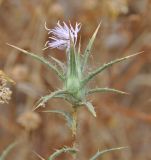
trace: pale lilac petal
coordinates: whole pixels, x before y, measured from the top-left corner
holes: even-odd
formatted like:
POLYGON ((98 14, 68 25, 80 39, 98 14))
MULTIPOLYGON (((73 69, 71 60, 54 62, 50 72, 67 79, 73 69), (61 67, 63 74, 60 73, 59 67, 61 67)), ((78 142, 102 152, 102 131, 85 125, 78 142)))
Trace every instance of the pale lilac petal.
POLYGON ((79 32, 81 28, 81 24, 76 22, 75 29, 73 27, 70 23, 69 26, 68 26, 64 21, 62 26, 58 20, 56 28, 51 29, 47 28, 46 24, 45 23, 45 27, 48 32, 48 34, 52 34, 53 35, 48 38, 52 40, 50 42, 49 40, 46 44, 48 47, 53 48, 57 48, 62 50, 67 49, 71 48, 70 47, 70 36, 72 40, 74 45, 76 45, 78 35, 78 31, 79 32))

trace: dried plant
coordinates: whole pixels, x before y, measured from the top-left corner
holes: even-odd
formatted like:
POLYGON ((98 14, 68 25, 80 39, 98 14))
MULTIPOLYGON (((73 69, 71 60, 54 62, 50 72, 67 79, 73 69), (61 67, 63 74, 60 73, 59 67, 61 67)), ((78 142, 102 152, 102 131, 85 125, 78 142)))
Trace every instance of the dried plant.
POLYGON ((8 103, 8 101, 11 99, 12 91, 10 90, 11 89, 7 87, 8 82, 14 83, 14 81, 7 76, 4 72, 0 70, 0 102, 1 104, 8 103))

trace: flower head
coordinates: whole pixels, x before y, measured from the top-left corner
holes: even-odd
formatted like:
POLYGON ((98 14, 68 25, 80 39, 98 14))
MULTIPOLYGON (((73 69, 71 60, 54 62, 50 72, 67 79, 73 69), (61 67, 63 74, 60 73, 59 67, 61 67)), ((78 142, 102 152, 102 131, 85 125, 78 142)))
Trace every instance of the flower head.
POLYGON ((61 50, 67 49, 67 51, 70 47, 70 42, 72 39, 73 44, 76 45, 78 35, 78 31, 79 32, 81 28, 81 24, 80 23, 76 23, 75 28, 70 24, 69 23, 69 27, 64 21, 62 26, 58 20, 57 26, 53 29, 50 29, 46 27, 46 24, 45 27, 47 31, 48 29, 48 34, 52 34, 52 36, 48 37, 53 41, 47 41, 45 45, 46 45, 46 48, 57 48, 61 50))

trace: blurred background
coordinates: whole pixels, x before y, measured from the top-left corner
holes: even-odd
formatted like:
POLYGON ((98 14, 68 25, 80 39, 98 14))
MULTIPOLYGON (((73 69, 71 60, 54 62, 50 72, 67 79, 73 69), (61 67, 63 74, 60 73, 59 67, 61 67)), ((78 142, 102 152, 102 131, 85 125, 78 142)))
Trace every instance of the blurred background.
MULTIPOLYGON (((80 33, 82 41, 82 50, 84 50, 89 38, 93 33, 100 21, 102 21, 102 25, 95 42, 89 64, 90 70, 95 68, 101 64, 117 58, 143 51, 145 52, 138 56, 116 65, 103 72, 97 76, 91 86, 110 87, 128 92, 131 95, 103 94, 96 94, 90 97, 95 107, 97 114, 96 120, 84 107, 80 110, 78 119, 79 125, 78 129, 79 155, 79 160, 87 160, 100 149, 101 150, 108 148, 123 146, 129 146, 128 150, 106 154, 101 160, 151 160, 151 155, 150 151, 151 145, 151 57, 151 0, 77 0, 73 1, 69 0, 0 0, 0 70, 2 70, 17 83, 10 86, 13 93, 9 104, 0 104, 0 153, 11 143, 16 140, 22 140, 22 143, 13 150, 8 157, 8 159, 19 160, 38 160, 38 157, 32 152, 35 151, 46 159, 57 149, 66 146, 72 146, 72 139, 71 132, 65 124, 64 119, 57 115, 46 113, 41 113, 40 110, 34 113, 30 112, 38 98, 63 86, 57 78, 47 67, 14 49, 5 44, 9 43, 37 54, 42 54, 49 59, 50 55, 65 62, 65 54, 61 51, 49 49, 43 51, 44 45, 48 39, 48 35, 43 23, 47 22, 47 27, 51 28, 55 26, 58 20, 67 22, 71 21, 73 25, 77 22, 81 22, 82 26, 80 33)), ((47 104, 47 109, 62 109, 70 111, 72 106, 62 100, 54 99, 47 104)), ((68 154, 64 154, 59 159, 73 159, 68 154)))

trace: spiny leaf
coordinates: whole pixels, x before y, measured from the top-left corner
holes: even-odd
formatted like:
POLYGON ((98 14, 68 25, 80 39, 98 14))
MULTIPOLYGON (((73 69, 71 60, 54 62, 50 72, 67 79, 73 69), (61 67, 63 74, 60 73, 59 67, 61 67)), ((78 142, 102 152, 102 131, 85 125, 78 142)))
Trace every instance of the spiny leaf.
POLYGON ((47 95, 39 99, 35 106, 36 106, 33 110, 35 110, 42 106, 44 106, 46 102, 52 98, 57 97, 57 96, 66 94, 66 91, 64 90, 57 90, 59 91, 55 91, 50 94, 47 95), (37 105, 37 104, 38 104, 39 105, 37 105))
POLYGON ((51 69, 63 80, 64 80, 64 77, 57 68, 48 61, 43 57, 35 54, 31 52, 29 52, 16 46, 12 45, 7 43, 7 45, 8 45, 20 51, 25 54, 30 56, 35 59, 41 62, 46 65, 51 69))
POLYGON ((45 160, 42 156, 37 153, 38 152, 33 151, 33 152, 39 159, 44 160, 45 160))
POLYGON ((100 27, 101 23, 100 23, 92 36, 84 52, 83 62, 82 66, 82 70, 83 70, 87 62, 89 56, 91 52, 92 47, 95 39, 98 31, 100 27))
POLYGON ((84 85, 98 74, 104 70, 110 67, 114 64, 118 63, 130 58, 138 55, 144 52, 141 52, 128 56, 114 60, 99 67, 94 71, 87 76, 83 81, 83 85, 84 85))
POLYGON ((71 99, 74 101, 76 101, 76 99, 73 94, 65 90, 64 89, 64 93, 55 95, 54 98, 60 98, 65 100, 71 104, 71 99))
POLYGON ((61 115, 65 117, 66 120, 69 127, 71 128, 72 127, 73 119, 70 113, 65 111, 59 110, 46 110, 48 111, 44 111, 42 112, 52 113, 56 113, 61 115))
POLYGON ((120 147, 116 148, 108 149, 102 151, 98 151, 92 158, 89 159, 91 160, 96 160, 104 154, 109 152, 116 151, 124 149, 128 149, 128 147, 120 147))
POLYGON ((2 152, 2 154, 0 156, 0 160, 5 160, 6 156, 10 153, 9 152, 19 143, 15 142, 11 144, 2 152))
POLYGON ((59 60, 51 56, 48 56, 55 62, 56 62, 59 67, 64 71, 65 71, 66 67, 64 63, 63 63, 59 60))
POLYGON ((95 88, 97 89, 93 89, 89 90, 87 94, 100 93, 109 92, 121 94, 128 94, 128 93, 118 90, 111 88, 95 88))
POLYGON ((88 109, 92 114, 95 118, 96 117, 96 113, 93 106, 90 102, 86 102, 84 103, 88 109))
POLYGON ((59 156, 63 153, 67 153, 66 152, 68 153, 75 154, 78 150, 74 148, 71 148, 65 147, 63 148, 59 150, 58 150, 51 155, 48 159, 48 160, 52 160, 57 159, 55 158, 59 156))

